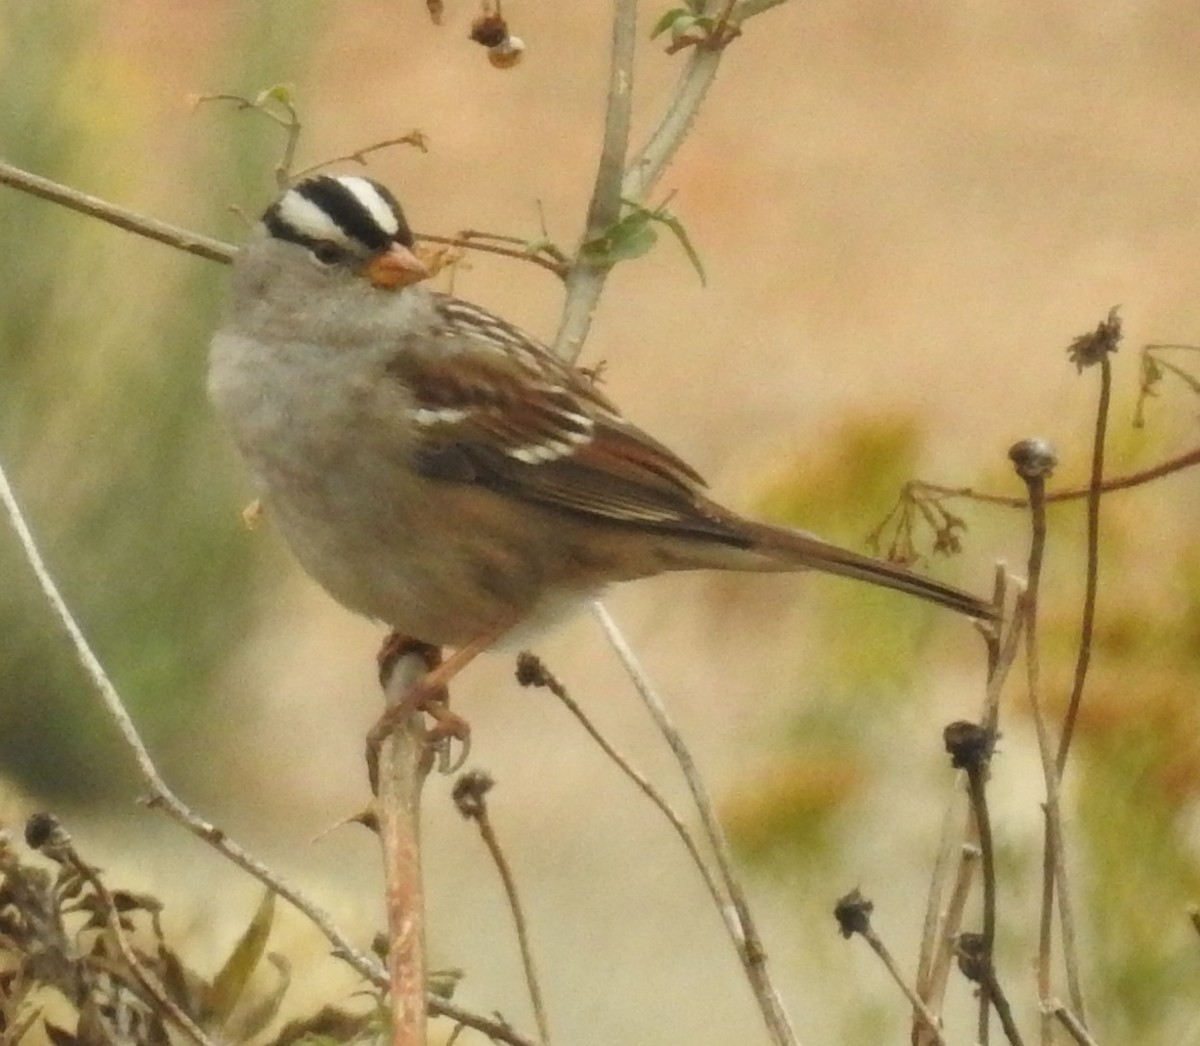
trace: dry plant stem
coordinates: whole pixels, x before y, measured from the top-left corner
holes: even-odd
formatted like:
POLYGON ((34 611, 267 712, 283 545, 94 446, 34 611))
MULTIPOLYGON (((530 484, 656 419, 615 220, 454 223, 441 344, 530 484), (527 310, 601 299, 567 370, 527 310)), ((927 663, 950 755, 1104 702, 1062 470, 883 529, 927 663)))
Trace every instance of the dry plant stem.
MULTIPOLYGON (((1150 468, 1104 481, 1096 490, 1102 494, 1135 488, 1181 470, 1200 465, 1200 446, 1150 468)), ((984 503, 1017 509, 1028 508, 1031 502, 1026 498, 990 494, 968 487, 950 487, 917 480, 907 484, 907 491, 917 494, 926 493, 943 497, 960 497, 984 503)), ((1090 484, 1086 487, 1075 488, 1046 495, 1044 499, 1047 503, 1056 503, 1093 497, 1093 488, 1090 484)))
MULTIPOLYGON (((1079 648, 1071 693, 1057 751, 1056 766, 1060 779, 1064 771, 1090 662, 1098 581, 1099 535, 1101 500, 1105 455, 1105 444, 1112 385, 1111 364, 1109 356, 1100 359, 1101 381, 1094 436, 1091 477, 1087 502, 1087 553, 1086 582, 1079 648)), ((1072 989, 1072 1005, 1082 1014, 1082 1001, 1072 989)))
MULTIPOLYGON (((1031 516, 1032 535, 1028 567, 1028 587, 1021 600, 1026 620, 1026 660, 1029 696, 1034 719, 1046 790, 1042 898, 1039 926, 1039 945, 1037 965, 1038 999, 1050 999, 1052 948, 1052 931, 1056 877, 1065 885, 1065 874, 1058 878, 1055 871, 1061 863, 1061 841, 1057 770, 1040 692, 1040 659, 1037 638, 1037 621, 1039 586, 1046 538, 1046 525, 1044 479, 1040 476, 1027 478, 1031 516)), ((1041 1040, 1044 1046, 1050 1046, 1053 1040, 1053 1017, 1043 1009, 1041 1024, 1041 1040)))
MULTIPOLYGON (((944 914, 938 923, 937 948, 924 986, 918 985, 919 994, 932 1012, 940 1012, 954 957, 954 940, 959 931, 979 860, 979 849, 973 842, 962 843, 954 884, 944 914)), ((930 1041, 924 1023, 918 1023, 914 1029, 914 1046, 929 1046, 930 1041)))
MULTIPOLYGON (((954 956, 954 939, 959 930, 979 854, 973 820, 968 820, 956 841, 952 834, 953 806, 947 810, 939 859, 932 880, 926 911, 917 982, 918 993, 935 1012, 940 1011, 954 956), (938 915, 947 858, 957 848, 958 858, 953 890, 944 915, 939 919, 938 915)), ((988 732, 995 735, 998 725, 1000 695, 1017 656, 1026 619, 1019 600, 1017 610, 1009 627, 999 638, 988 636, 989 677, 980 721, 988 732)), ((997 605, 1004 605, 1004 592, 1012 582, 1008 577, 1003 564, 997 564, 996 593, 997 605)), ((955 781, 961 781, 964 772, 960 771, 955 781)))
MULTIPOLYGON (((986 991, 991 997, 1002 1027, 1011 1046, 1023 1046, 1023 1040, 1016 1025, 1012 1012, 1006 996, 997 980, 989 957, 986 974, 986 991)), ((987 1040, 982 1040, 985 1045, 987 1040)))
POLYGON ((1089 1033, 1084 1024, 1058 1000, 1051 1000, 1047 1007, 1051 1013, 1071 1036, 1078 1046, 1098 1046, 1097 1042, 1089 1033))
POLYGON ((543 268, 561 278, 564 274, 563 267, 550 259, 522 248, 509 248, 495 244, 481 243, 468 237, 446 237, 432 234, 414 233, 419 241, 498 255, 516 260, 530 262, 543 268))
POLYGON ((100 219, 120 228, 207 259, 227 263, 232 259, 235 249, 229 244, 152 219, 52 181, 24 171, 0 160, 0 182, 40 198, 59 204, 83 214, 100 219))
POLYGON ((729 906, 720 886, 702 855, 694 838, 680 816, 657 789, 618 751, 598 729, 561 683, 547 671, 544 680, 546 686, 566 707, 576 718, 601 749, 653 804, 658 808, 677 834, 702 878, 717 909, 723 916, 729 906))
MULTIPOLYGON (((1101 491, 1104 472, 1106 435, 1111 397, 1112 376, 1110 358, 1105 354, 1100 360, 1101 374, 1093 448, 1091 478, 1087 503, 1087 551, 1085 592, 1079 646, 1072 688, 1056 754, 1055 769, 1058 781, 1062 780, 1089 667, 1092 647, 1098 586, 1101 491)), ((1078 1020, 1086 1025, 1086 1013, 1079 970, 1077 942, 1070 895, 1063 876, 1059 884, 1060 931, 1062 935, 1063 959, 1071 1005, 1078 1020)), ((1060 851, 1055 873, 1061 876, 1065 858, 1060 851)))
POLYGON ((923 1001, 928 1002, 932 997, 929 993, 930 981, 939 934, 941 899, 956 855, 962 855, 962 842, 969 830, 969 822, 964 823, 959 808, 957 788, 943 814, 938 850, 927 896, 917 967, 916 988, 923 1001))
POLYGON ((729 899, 721 914, 736 949, 773 1041, 781 1046, 799 1046, 795 1033, 767 967, 767 958, 740 884, 733 872, 732 857, 728 842, 717 818, 710 797, 686 745, 628 643, 603 604, 596 602, 592 604, 593 612, 679 765, 697 808, 729 899))
POLYGON ((143 965, 126 936, 121 923, 121 915, 112 894, 94 869, 80 858, 71 843, 66 843, 63 848, 65 857, 78 874, 88 881, 105 907, 109 920, 107 927, 112 933, 121 955, 145 990, 152 996, 156 1005, 174 1021, 183 1033, 200 1046, 216 1046, 215 1042, 176 1004, 158 978, 143 965))
POLYGON ((927 1007, 918 994, 906 983, 900 970, 889 950, 872 926, 868 924, 860 933, 882 961, 890 975, 908 999, 928 1036, 924 1041, 941 1046, 946 1046, 937 1018, 927 1007))
MULTIPOLYGON (((55 182, 27 172, 0 161, 0 183, 106 222, 124 230, 179 249, 203 258, 227 264, 231 262, 238 249, 233 245, 156 220, 55 182)), ((537 254, 459 239, 416 233, 417 239, 427 242, 451 245, 534 263, 560 277, 564 274, 562 266, 537 254)))
POLYGON ((980 982, 979 1041, 982 1046, 986 1046, 989 1040, 988 1017, 990 1008, 999 1002, 993 992, 996 982, 993 959, 996 923, 996 886, 993 842, 984 776, 986 771, 986 762, 974 762, 966 768, 968 792, 980 850, 983 886, 983 961, 986 965, 986 977, 980 982))
POLYGON ((467 1027, 479 1032, 495 1042, 503 1043, 507 1046, 542 1046, 542 1044, 516 1032, 502 1020, 483 1016, 462 1008, 450 1001, 430 994, 428 998, 429 1009, 432 1014, 445 1017, 456 1022, 459 1028, 467 1027))
MULTIPOLYGON (((379 792, 373 805, 382 849, 389 948, 388 961, 392 1046, 425 1046, 427 1035, 426 985, 427 977, 419 821, 421 790, 431 762, 422 713, 415 710, 383 741, 379 755, 379 792)), ((428 666, 418 654, 399 657, 390 674, 383 694, 389 707, 405 701, 410 689, 428 673, 428 666)))
POLYGON ((525 977, 533 1008, 540 1038, 543 1046, 549 1046, 551 1041, 547 1013, 535 968, 526 919, 519 898, 514 877, 492 826, 485 806, 476 819, 481 836, 497 868, 514 920, 525 977))

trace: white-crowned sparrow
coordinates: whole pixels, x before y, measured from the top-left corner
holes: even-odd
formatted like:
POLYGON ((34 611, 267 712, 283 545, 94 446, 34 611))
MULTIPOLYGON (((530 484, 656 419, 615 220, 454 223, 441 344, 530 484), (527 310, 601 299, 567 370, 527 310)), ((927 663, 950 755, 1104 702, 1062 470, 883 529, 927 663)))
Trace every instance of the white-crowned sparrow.
POLYGON ((805 533, 745 520, 707 499, 701 477, 671 451, 625 420, 583 373, 559 362, 547 348, 496 315, 418 284, 425 274, 400 206, 387 188, 361 177, 316 176, 289 189, 268 210, 234 263, 232 301, 211 348, 209 390, 252 471, 269 514, 308 573, 343 605, 428 644, 479 647, 513 630, 543 623, 613 583, 683 569, 782 571, 810 569, 843 575, 921 597, 975 618, 995 616, 989 604, 956 588, 824 542, 805 533))

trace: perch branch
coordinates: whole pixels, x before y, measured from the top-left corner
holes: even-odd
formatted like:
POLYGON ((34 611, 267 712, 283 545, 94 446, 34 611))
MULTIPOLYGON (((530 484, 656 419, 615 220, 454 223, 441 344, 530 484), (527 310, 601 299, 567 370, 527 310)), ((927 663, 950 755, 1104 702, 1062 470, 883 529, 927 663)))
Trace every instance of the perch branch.
MULTIPOLYGON (((382 851, 389 947, 388 962, 392 1046, 425 1046, 427 1035, 425 916, 420 843, 420 802, 422 788, 430 763, 423 713, 415 709, 384 740, 379 751, 378 774, 379 791, 373 806, 382 851)), ((428 665, 418 653, 398 656, 386 678, 383 698, 390 709, 405 701, 410 690, 428 673, 428 665)))

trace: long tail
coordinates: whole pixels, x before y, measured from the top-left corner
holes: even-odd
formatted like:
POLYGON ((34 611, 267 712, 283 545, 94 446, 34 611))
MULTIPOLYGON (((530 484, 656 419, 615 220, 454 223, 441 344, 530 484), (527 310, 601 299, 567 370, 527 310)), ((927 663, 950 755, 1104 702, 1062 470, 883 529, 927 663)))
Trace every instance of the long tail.
POLYGON ((751 550, 767 557, 766 569, 788 569, 805 568, 855 579, 913 595, 976 619, 995 620, 1000 615, 994 605, 958 588, 911 572, 899 566, 845 549, 804 532, 745 520, 750 536, 756 541, 751 550))

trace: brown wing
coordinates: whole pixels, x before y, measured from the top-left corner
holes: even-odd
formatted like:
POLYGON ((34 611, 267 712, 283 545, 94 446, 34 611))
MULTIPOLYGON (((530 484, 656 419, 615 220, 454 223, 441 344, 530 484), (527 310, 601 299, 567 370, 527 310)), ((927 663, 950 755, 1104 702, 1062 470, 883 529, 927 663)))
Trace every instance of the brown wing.
POLYGON ((499 318, 466 303, 447 297, 437 299, 443 323, 434 329, 432 340, 408 341, 387 368, 390 374, 404 383, 418 402, 413 414, 422 438, 417 465, 429 476, 447 481, 476 483, 517 498, 610 521, 746 544, 746 539, 726 522, 702 495, 704 481, 691 467, 647 434, 626 421, 584 374, 561 363, 545 348, 499 318))

